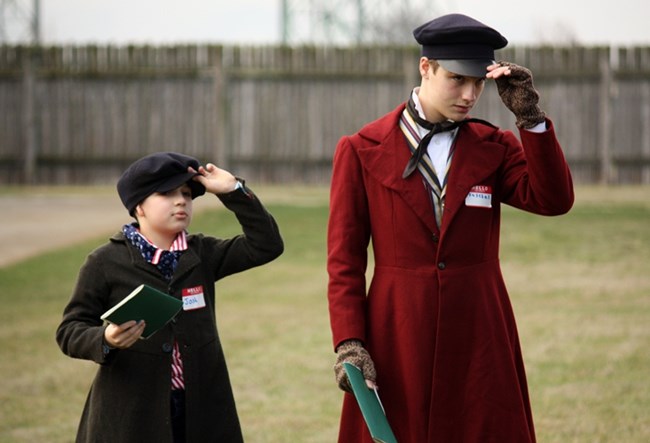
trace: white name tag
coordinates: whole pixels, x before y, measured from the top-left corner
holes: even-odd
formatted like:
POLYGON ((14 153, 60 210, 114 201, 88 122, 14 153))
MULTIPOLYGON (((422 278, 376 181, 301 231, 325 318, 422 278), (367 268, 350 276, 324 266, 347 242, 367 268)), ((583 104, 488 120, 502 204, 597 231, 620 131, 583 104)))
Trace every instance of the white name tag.
POLYGON ((182 293, 183 309, 185 311, 193 310, 203 308, 206 306, 204 296, 203 287, 204 286, 200 285, 192 288, 186 288, 182 289, 182 293))
POLYGON ((465 200, 466 206, 474 207, 491 208, 492 188, 488 186, 479 185, 472 187, 465 200))

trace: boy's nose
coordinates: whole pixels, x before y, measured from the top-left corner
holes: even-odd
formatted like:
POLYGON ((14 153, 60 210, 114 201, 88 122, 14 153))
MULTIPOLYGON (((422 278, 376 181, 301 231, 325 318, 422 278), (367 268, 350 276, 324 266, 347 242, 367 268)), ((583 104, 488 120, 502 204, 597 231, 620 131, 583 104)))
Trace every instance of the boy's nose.
POLYGON ((472 84, 468 84, 463 90, 463 92, 462 97, 467 101, 472 102, 476 100, 477 94, 477 89, 476 85, 472 84))
POLYGON ((180 205, 184 205, 186 204, 186 200, 185 197, 182 192, 176 192, 174 196, 174 200, 175 204, 180 205))

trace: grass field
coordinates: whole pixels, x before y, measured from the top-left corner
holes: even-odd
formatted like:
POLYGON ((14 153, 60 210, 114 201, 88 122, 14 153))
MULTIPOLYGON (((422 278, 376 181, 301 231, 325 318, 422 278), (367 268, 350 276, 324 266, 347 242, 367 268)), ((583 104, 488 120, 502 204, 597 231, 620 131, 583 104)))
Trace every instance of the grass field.
MULTIPOLYGON (((560 218, 539 217, 504 208, 501 261, 517 317, 526 362, 539 442, 650 442, 650 188, 640 188, 579 188, 573 212, 560 218)), ((287 246, 284 256, 269 265, 224 280, 217 285, 219 328, 226 352, 246 442, 335 442, 341 396, 334 383, 326 298, 325 233, 327 214, 327 193, 325 189, 260 189, 260 193, 279 223, 287 246)), ((92 248, 105 241, 106 235, 0 269, 0 442, 71 442, 96 365, 62 356, 54 340, 54 333, 82 260, 92 248)), ((191 230, 226 236, 239 230, 229 212, 217 210, 196 216, 191 230)))

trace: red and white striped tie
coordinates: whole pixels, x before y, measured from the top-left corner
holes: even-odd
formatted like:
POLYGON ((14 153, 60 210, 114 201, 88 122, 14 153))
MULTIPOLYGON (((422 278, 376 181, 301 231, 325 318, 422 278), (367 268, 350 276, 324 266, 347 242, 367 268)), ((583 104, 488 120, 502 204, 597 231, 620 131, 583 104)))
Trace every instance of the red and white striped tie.
POLYGON ((177 341, 174 341, 172 356, 172 390, 184 390, 183 364, 178 343, 177 341))

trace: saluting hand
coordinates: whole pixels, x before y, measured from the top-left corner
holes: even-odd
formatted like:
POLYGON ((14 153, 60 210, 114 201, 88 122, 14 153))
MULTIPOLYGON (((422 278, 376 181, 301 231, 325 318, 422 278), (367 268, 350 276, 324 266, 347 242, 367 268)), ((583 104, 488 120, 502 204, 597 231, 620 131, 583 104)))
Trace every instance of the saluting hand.
POLYGON ((211 163, 209 163, 205 166, 200 166, 197 172, 191 167, 187 168, 189 172, 198 173, 193 179, 201 183, 206 189, 206 191, 216 194, 220 194, 232 192, 235 188, 237 181, 234 175, 227 171, 218 167, 211 163))
POLYGON ((533 85, 532 74, 530 70, 524 67, 503 60, 488 67, 488 72, 485 78, 491 78, 495 80, 499 94, 503 102, 516 117, 516 126, 520 128, 531 128, 545 120, 545 113, 538 107, 539 95, 533 85))

